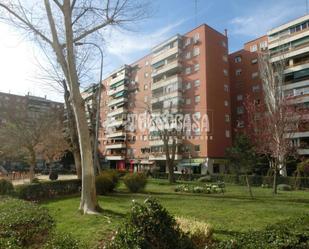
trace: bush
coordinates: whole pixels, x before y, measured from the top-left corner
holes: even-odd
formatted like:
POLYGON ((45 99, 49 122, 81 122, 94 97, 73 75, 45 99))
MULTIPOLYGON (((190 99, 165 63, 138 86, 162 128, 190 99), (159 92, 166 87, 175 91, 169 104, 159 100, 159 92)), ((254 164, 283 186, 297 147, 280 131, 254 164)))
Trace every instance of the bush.
POLYGON ((96 189, 98 194, 103 195, 109 192, 112 192, 116 187, 118 183, 119 178, 117 172, 113 171, 109 170, 111 171, 104 171, 98 176, 96 176, 96 189))
POLYGON ((17 197, 18 197, 25 200, 38 201, 46 199, 55 198, 53 197, 68 195, 76 194, 80 192, 81 185, 81 181, 78 179, 73 179, 71 180, 65 180, 53 181, 43 182, 32 184, 20 185, 16 187, 16 193, 17 197))
POLYGON ((53 181, 57 180, 58 178, 58 173, 53 171, 53 173, 52 171, 49 175, 49 179, 53 181))
POLYGON ((215 249, 254 249, 258 248, 269 249, 305 249, 309 248, 309 216, 308 214, 294 220, 288 220, 269 226, 265 229, 260 231, 252 231, 245 233, 239 234, 235 240, 229 241, 225 241, 214 244, 212 248, 215 249))
POLYGON ((13 193, 14 189, 13 184, 9 181, 4 179, 0 179, 0 195, 8 195, 12 193, 13 193))
POLYGON ((180 217, 176 218, 176 220, 179 225, 180 228, 184 233, 188 234, 196 249, 204 249, 208 245, 212 243, 212 240, 213 230, 208 224, 201 222, 193 220, 194 221, 180 217))
POLYGON ((188 236, 181 230, 173 217, 154 199, 146 199, 144 204, 134 203, 129 217, 125 223, 117 232, 112 240, 107 246, 108 249, 155 249, 159 248, 172 249, 193 249, 194 247, 188 236))
POLYGON ((70 234, 65 234, 55 233, 51 235, 50 238, 44 246, 43 249, 81 249, 82 247, 79 241, 73 238, 70 234))
POLYGON ((291 191, 292 189, 293 188, 289 185, 285 184, 279 184, 278 186, 277 184, 277 189, 283 191, 291 191))
MULTIPOLYGON (((25 247, 31 246, 31 248, 40 248, 39 245, 42 245, 47 239, 50 231, 53 226, 53 220, 45 208, 43 208, 33 203, 11 198, 2 198, 0 201, 0 244, 12 245, 11 248, 25 247)), ((9 248, 11 247, 3 247, 5 248, 9 248)))
POLYGON ((127 174, 123 179, 124 183, 129 190, 130 192, 134 193, 142 191, 145 187, 147 183, 147 177, 143 174, 138 173, 134 173, 132 174, 127 174))

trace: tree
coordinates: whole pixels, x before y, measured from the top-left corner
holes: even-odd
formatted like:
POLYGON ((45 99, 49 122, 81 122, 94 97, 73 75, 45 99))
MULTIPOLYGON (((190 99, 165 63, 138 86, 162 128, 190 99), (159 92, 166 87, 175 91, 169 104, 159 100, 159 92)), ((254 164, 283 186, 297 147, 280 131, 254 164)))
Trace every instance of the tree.
POLYGON ((270 163, 270 168, 273 172, 273 194, 277 194, 277 176, 279 172, 286 176, 286 161, 288 156, 293 154, 295 149, 291 141, 291 139, 298 126, 302 116, 302 113, 297 111, 294 106, 292 106, 288 98, 284 96, 284 59, 274 63, 271 62, 269 53, 259 54, 259 70, 263 88, 264 103, 257 103, 248 98, 246 105, 248 116, 249 128, 252 139, 257 153, 268 156, 270 163))
POLYGON ((36 117, 30 117, 27 115, 22 115, 20 112, 19 115, 10 115, 6 117, 6 122, 0 126, 0 140, 3 141, 0 146, 3 156, 8 159, 15 160, 23 159, 28 163, 30 167, 29 171, 30 181, 34 178, 35 172, 35 168, 38 155, 43 155, 47 158, 51 159, 56 156, 61 156, 68 147, 59 145, 63 143, 63 136, 58 133, 57 129, 60 126, 56 124, 60 122, 56 115, 51 115, 47 113, 43 113, 36 117))
POLYGON ((237 175, 241 174, 245 175, 247 187, 251 198, 253 198, 253 196, 250 183, 248 176, 248 174, 252 172, 256 163, 258 158, 256 154, 253 146, 249 138, 249 137, 244 134, 238 134, 235 138, 234 142, 232 147, 226 149, 226 155, 229 160, 231 166, 232 166, 231 170, 235 172, 237 175))
POLYGON ((122 0, 110 1, 112 0, 100 1, 52 0, 36 1, 34 5, 30 6, 25 2, 22 4, 19 0, 13 1, 0 0, 0 11, 1 19, 31 34, 45 46, 49 47, 54 58, 59 65, 66 81, 70 94, 70 100, 74 114, 78 134, 82 168, 82 186, 80 206, 80 210, 84 213, 95 213, 98 206, 96 196, 95 179, 92 150, 84 104, 80 91, 79 77, 77 71, 77 52, 75 44, 86 39, 95 39, 95 35, 101 30, 110 26, 119 25, 123 25, 146 17, 145 2, 122 0))

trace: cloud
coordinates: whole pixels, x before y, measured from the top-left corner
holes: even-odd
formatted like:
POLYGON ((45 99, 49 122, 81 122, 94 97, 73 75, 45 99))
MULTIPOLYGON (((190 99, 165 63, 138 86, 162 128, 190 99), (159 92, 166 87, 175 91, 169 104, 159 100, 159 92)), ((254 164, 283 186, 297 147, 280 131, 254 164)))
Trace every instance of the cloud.
POLYGON ((163 41, 167 39, 171 36, 174 29, 184 23, 185 19, 178 20, 179 21, 166 25, 162 28, 150 33, 141 33, 125 31, 120 30, 116 29, 109 30, 109 34, 107 37, 108 42, 106 45, 106 51, 109 55, 117 57, 123 63, 129 63, 132 58, 138 53, 144 52, 144 53, 148 52, 151 48, 163 41))
POLYGON ((296 4, 291 4, 291 2, 280 1, 279 5, 277 1, 274 1, 274 5, 271 5, 271 2, 269 0, 269 4, 266 9, 264 5, 260 5, 261 7, 250 6, 251 10, 246 12, 246 15, 236 17, 231 20, 229 24, 231 33, 235 35, 241 35, 253 37, 262 36, 260 35, 266 34, 267 31, 273 28, 297 17, 299 14, 303 12, 303 6, 296 4))

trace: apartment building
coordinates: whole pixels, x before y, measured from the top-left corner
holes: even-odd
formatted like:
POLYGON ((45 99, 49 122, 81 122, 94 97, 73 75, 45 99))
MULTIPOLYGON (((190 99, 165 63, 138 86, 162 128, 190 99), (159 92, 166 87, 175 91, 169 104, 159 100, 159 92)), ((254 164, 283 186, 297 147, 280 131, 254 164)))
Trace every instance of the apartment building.
MULTIPOLYGON (((284 71, 285 77, 284 95, 290 98, 291 104, 298 108, 307 109, 309 106, 309 15, 304 16, 282 25, 271 30, 267 33, 269 41, 269 49, 271 57, 271 62, 275 63, 279 61, 284 61, 285 65, 284 71)), ((304 119, 301 124, 298 131, 293 134, 293 142, 298 148, 298 154, 303 155, 309 155, 309 121, 304 119)))
MULTIPOLYGON (((258 61, 258 53, 267 51, 270 55, 270 59, 272 63, 283 62, 285 66, 284 70, 285 78, 284 95, 290 99, 290 103, 297 108, 308 108, 309 104, 309 23, 309 14, 272 29, 266 35, 249 42, 244 45, 244 49, 233 53, 229 55, 230 73, 231 84, 232 120, 233 134, 243 131, 248 125, 246 112, 244 106, 244 102, 247 95, 252 100, 258 102, 263 101, 262 88, 262 83, 259 76, 258 61)), ((294 134, 293 143, 299 148, 297 152, 301 155, 309 155, 309 127, 308 123, 305 119, 300 126, 299 131, 294 134)), ((259 116, 259 113, 254 114, 259 116)))
MULTIPOLYGON (((262 52, 266 52, 268 48, 268 39, 266 35, 265 35, 254 40, 248 42, 244 44, 244 48, 229 55, 230 72, 231 92, 231 101, 232 123, 232 132, 234 137, 236 133, 243 132, 248 125, 248 118, 245 105, 247 101, 252 101, 259 103, 263 100, 263 96, 262 83, 259 75, 258 54, 262 52)), ((256 115, 260 115, 258 112, 256 115)))
POLYGON ((150 127, 147 123, 147 114, 156 115, 166 112, 184 117, 190 117, 199 125, 191 126, 177 138, 176 157, 177 164, 175 168, 175 172, 187 171, 195 173, 216 173, 223 172, 226 162, 224 158, 225 148, 231 145, 230 83, 229 78, 228 47, 228 40, 226 36, 204 24, 183 35, 176 35, 154 47, 148 55, 131 64, 125 65, 111 73, 103 82, 101 114, 102 127, 99 138, 100 144, 100 150, 106 161, 113 168, 122 169, 139 170, 151 167, 155 167, 165 172, 165 155, 162 141, 156 132, 156 127, 150 127))

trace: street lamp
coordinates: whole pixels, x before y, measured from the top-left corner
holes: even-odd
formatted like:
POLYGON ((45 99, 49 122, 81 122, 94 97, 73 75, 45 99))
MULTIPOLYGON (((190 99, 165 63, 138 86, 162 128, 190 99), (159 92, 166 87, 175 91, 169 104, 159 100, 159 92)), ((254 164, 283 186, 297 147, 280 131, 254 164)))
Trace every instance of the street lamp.
POLYGON ((75 44, 76 46, 89 45, 95 46, 98 50, 99 49, 101 56, 100 75, 99 86, 98 90, 97 107, 96 117, 95 132, 95 139, 93 147, 94 155, 93 159, 94 161, 94 168, 96 172, 96 167, 98 164, 98 152, 97 154, 98 148, 98 138, 99 130, 100 112, 101 99, 102 83, 103 65, 103 52, 101 48, 96 43, 88 42, 76 42, 75 44))

